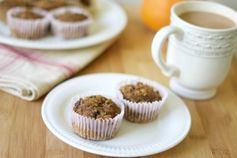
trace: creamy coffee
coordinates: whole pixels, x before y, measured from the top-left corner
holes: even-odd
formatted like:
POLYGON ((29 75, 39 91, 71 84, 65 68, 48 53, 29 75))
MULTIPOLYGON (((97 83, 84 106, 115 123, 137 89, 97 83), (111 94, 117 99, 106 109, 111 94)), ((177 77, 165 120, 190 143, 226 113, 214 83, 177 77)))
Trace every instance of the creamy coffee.
POLYGON ((179 17, 185 21, 191 24, 201 27, 213 29, 225 29, 230 28, 235 26, 235 23, 231 20, 221 15, 220 15, 213 13, 206 12, 194 11, 189 11, 191 12, 186 12, 180 15, 179 17))

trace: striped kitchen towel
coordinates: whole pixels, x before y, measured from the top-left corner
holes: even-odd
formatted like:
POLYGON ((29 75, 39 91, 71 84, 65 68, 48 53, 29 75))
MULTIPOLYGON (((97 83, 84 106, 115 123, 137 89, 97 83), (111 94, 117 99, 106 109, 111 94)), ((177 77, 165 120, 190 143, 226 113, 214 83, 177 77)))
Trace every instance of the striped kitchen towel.
POLYGON ((84 67, 99 55, 107 48, 112 44, 112 41, 99 45, 87 48, 71 50, 53 51, 44 51, 23 49, 17 48, 2 44, 0 44, 0 90, 4 91, 29 101, 35 100, 45 94, 56 85, 74 74, 84 67))

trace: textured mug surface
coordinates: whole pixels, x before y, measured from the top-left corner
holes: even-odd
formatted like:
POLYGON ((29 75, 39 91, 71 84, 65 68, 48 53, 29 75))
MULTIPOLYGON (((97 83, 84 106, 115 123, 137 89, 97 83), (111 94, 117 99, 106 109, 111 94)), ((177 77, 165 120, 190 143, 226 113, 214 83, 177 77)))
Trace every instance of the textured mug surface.
POLYGON ((200 1, 188 1, 184 2, 181 2, 174 5, 171 11, 171 24, 161 29, 156 35, 153 40, 152 47, 152 55, 154 60, 164 74, 171 77, 170 83, 171 89, 182 96, 194 99, 207 99, 213 97, 216 92, 216 88, 223 82, 227 75, 231 62, 233 54, 235 51, 235 45, 237 34, 237 15, 236 11, 217 3, 200 1), (215 13, 223 16, 233 21, 236 24, 232 27, 224 29, 215 29, 205 28, 193 25, 183 20, 178 16, 189 11, 195 11, 215 13), (163 45, 167 37, 169 40, 167 54, 167 60, 165 63, 161 54, 163 45))

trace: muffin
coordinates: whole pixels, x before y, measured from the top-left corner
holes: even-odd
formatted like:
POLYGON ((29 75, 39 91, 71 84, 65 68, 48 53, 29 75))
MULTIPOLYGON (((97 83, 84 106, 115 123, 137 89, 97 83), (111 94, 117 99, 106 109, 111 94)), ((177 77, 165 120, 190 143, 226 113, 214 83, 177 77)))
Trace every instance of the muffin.
POLYGON ((64 39, 74 39, 82 37, 87 35, 88 31, 89 28, 93 21, 90 13, 87 11, 81 8, 77 7, 62 7, 64 8, 59 8, 51 12, 51 28, 53 33, 57 36, 64 39))
POLYGON ((19 7, 15 7, 8 10, 7 15, 7 23, 11 31, 12 35, 19 38, 30 39, 38 39, 45 36, 47 34, 49 26, 49 22, 50 23, 47 11, 37 8, 33 8, 19 7))
POLYGON ((168 94, 166 90, 161 86, 154 82, 148 80, 142 79, 137 80, 125 81, 119 84, 118 90, 118 94, 117 95, 119 99, 120 100, 124 103, 125 109, 125 119, 132 122, 139 123, 144 123, 149 122, 155 120, 158 116, 161 108, 164 104, 167 98, 168 94))
POLYGON ((86 139, 95 140, 105 140, 110 139, 114 137, 118 131, 122 121, 124 113, 124 107, 122 103, 116 100, 112 100, 100 95, 89 95, 91 96, 77 97, 72 100, 74 100, 72 104, 73 105, 72 112, 72 126, 75 133, 81 137, 86 139))

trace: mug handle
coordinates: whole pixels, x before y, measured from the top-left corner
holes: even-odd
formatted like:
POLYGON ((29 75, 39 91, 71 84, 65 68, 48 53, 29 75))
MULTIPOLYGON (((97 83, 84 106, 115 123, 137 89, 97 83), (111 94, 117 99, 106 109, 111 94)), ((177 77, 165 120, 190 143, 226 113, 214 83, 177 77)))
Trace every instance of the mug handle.
POLYGON ((165 42, 168 38, 170 35, 179 33, 182 31, 178 28, 173 26, 166 26, 157 32, 152 42, 151 53, 152 51, 152 57, 156 64, 161 70, 164 75, 169 77, 178 75, 179 71, 178 68, 175 67, 167 64, 164 60, 162 56, 162 49, 165 42))

